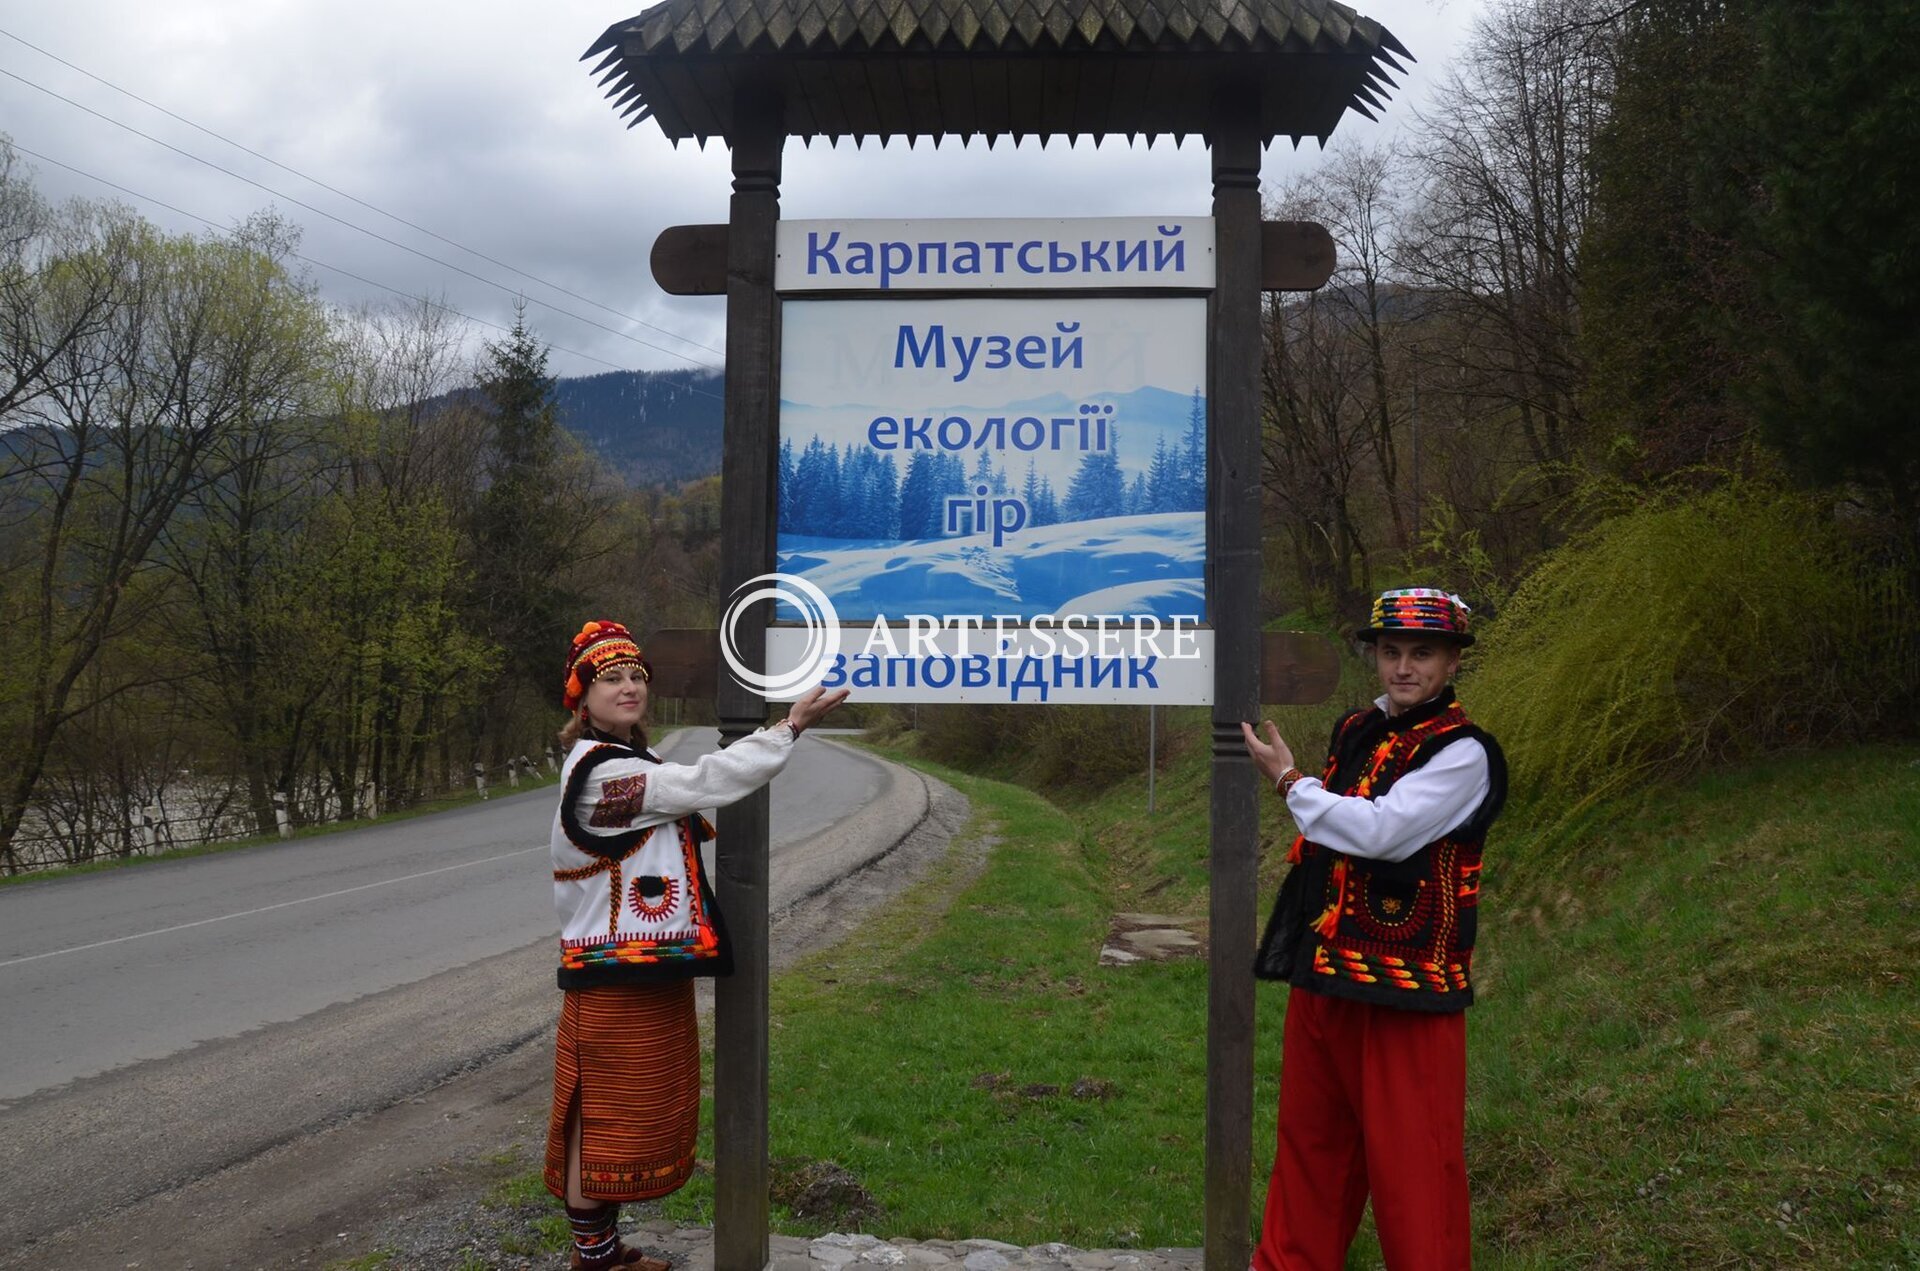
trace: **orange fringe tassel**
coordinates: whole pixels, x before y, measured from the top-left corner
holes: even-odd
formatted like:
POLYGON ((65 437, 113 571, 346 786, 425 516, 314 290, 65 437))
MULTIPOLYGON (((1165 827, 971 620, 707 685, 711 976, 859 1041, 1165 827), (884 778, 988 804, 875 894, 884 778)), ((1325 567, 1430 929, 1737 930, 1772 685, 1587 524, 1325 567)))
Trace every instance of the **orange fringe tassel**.
POLYGON ((1332 868, 1332 879, 1334 894, 1332 901, 1312 924, 1314 930, 1327 939, 1332 939, 1337 929, 1339 916, 1344 905, 1344 893, 1347 870, 1347 857, 1337 855, 1332 868))

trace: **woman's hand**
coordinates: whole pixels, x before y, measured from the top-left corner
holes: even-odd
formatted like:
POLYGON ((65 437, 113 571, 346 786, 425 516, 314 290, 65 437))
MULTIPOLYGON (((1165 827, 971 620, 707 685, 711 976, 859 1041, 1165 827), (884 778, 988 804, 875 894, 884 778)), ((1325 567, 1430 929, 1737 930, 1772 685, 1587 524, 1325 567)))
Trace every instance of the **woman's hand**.
POLYGON ((1262 721, 1260 735, 1251 724, 1243 722, 1242 727, 1246 749, 1269 786, 1275 784, 1288 769, 1294 767, 1294 758, 1290 749, 1281 737, 1272 721, 1262 721))
POLYGON ((816 687, 791 704, 786 720, 794 729, 796 734, 828 715, 848 698, 850 690, 843 688, 829 692, 820 687, 816 687))

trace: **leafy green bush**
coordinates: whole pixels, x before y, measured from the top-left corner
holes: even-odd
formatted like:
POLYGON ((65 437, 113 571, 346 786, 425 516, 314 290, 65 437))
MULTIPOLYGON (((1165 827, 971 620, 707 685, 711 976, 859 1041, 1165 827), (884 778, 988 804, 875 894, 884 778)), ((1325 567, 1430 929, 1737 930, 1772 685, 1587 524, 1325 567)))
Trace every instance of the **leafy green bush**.
POLYGON ((1144 781, 1148 760, 1149 727, 1148 707, 1132 705, 1062 706, 1030 713, 1033 717, 1034 781, 1039 787, 1078 786, 1098 790, 1128 779, 1144 781))
POLYGON ((1525 578, 1483 640, 1463 694, 1477 717, 1501 738, 1512 764, 1515 794, 1574 809, 1637 781, 1676 775, 1707 762, 1867 733, 1915 682, 1914 605, 1893 571, 1877 565, 1840 529, 1829 505, 1748 481, 1708 492, 1661 500, 1608 519, 1549 555, 1525 578))
POLYGON ((1133 776, 1144 780, 1149 738, 1148 713, 1144 706, 1054 705, 924 705, 918 710, 917 750, 922 756, 971 771, 990 771, 1009 775, 1040 788, 1082 787, 1096 790, 1133 776))
POLYGON ((999 760, 1013 741, 1018 708, 968 705, 922 705, 917 709, 915 728, 919 753, 950 766, 970 769, 999 760))

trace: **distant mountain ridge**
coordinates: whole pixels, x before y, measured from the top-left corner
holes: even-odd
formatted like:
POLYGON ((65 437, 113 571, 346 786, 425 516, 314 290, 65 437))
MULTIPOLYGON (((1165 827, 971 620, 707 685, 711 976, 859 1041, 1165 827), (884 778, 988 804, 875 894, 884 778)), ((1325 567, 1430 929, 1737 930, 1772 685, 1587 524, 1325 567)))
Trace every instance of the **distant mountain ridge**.
POLYGON ((560 423, 578 436, 633 487, 679 483, 717 474, 721 469, 723 373, 718 370, 621 371, 555 380, 554 399, 560 423))
MULTIPOLYGON (((720 371, 689 370, 685 371, 624 371, 555 380, 554 400, 560 424, 578 436, 632 487, 677 484, 719 474, 721 466, 723 420, 722 407, 724 376, 720 371)), ((21 460, 66 452, 67 432, 56 426, 35 422, 0 427, 0 452, 21 460)), ((463 389, 422 403, 429 411, 446 404, 479 402, 477 390, 463 389)), ((89 464, 104 462, 102 455, 90 455, 89 464)))

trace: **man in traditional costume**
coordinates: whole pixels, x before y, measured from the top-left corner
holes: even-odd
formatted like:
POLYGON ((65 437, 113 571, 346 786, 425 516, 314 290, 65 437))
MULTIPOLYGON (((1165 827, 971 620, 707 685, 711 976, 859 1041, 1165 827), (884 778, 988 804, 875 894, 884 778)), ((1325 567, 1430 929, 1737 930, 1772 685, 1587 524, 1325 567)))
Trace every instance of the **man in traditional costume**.
POLYGON ((700 1062, 692 977, 729 974, 733 965, 727 935, 701 860, 700 846, 714 831, 698 810, 732 803, 764 785, 783 769, 802 730, 838 706, 848 693, 814 690, 793 704, 786 719, 687 765, 667 763, 649 749, 643 727, 651 670, 629 632, 617 622, 588 622, 572 642, 565 671, 564 705, 574 716, 561 738, 572 746, 562 769, 562 794, 550 835, 554 897, 561 928, 559 986, 566 991, 557 1036, 554 1089, 544 1172, 546 1187, 566 1205, 574 1242, 573 1268, 669 1268, 621 1244, 617 1235, 619 1203, 661 1197, 683 1186, 693 1170, 700 1098, 700 1062))
POLYGON ((1256 961, 1256 975, 1288 982, 1275 1158, 1255 1271, 1339 1271, 1370 1195, 1388 1271, 1461 1271, 1472 1263, 1465 1153, 1465 1009, 1473 999, 1470 966, 1475 937, 1482 845, 1506 798, 1506 763, 1494 739, 1471 723, 1451 688, 1462 648, 1472 643, 1468 608, 1454 595, 1428 588, 1384 592, 1360 638, 1371 644, 1384 694, 1371 706, 1338 721, 1320 777, 1304 775, 1272 722, 1242 726, 1248 753, 1285 802, 1300 832, 1256 961))

